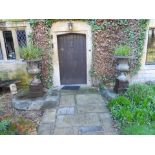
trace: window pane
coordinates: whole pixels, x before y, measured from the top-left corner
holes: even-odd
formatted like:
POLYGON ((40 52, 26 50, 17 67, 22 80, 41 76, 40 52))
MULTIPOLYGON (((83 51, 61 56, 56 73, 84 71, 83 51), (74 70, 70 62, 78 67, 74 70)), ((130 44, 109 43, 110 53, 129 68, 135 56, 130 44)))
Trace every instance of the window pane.
POLYGON ((0 45, 0 60, 4 59, 3 58, 3 55, 1 46, 1 42, 0 45))
POLYGON ((26 45, 27 43, 26 38, 26 34, 25 30, 18 30, 16 31, 17 35, 17 38, 19 47, 27 46, 26 45))
POLYGON ((155 63, 155 28, 154 30, 153 28, 149 30, 149 32, 148 36, 149 34, 148 39, 147 54, 146 61, 147 64, 155 63))
POLYGON ((11 60, 9 59, 16 59, 15 51, 14 46, 12 35, 12 32, 10 31, 3 31, 4 41, 5 41, 5 45, 7 57, 7 59, 11 60))

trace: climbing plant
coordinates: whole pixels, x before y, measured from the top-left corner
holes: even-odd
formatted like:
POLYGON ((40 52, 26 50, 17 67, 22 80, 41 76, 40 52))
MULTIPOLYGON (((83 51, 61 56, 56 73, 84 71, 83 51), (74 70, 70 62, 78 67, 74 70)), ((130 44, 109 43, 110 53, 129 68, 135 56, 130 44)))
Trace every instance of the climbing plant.
MULTIPOLYGON (((111 79, 115 76, 115 71, 112 60, 112 53, 115 47, 121 44, 124 44, 129 46, 134 54, 136 58, 136 60, 133 66, 131 74, 135 74, 140 68, 142 55, 143 53, 143 49, 146 29, 147 27, 148 20, 142 19, 143 20, 117 19, 116 20, 110 19, 73 19, 87 22, 91 26, 93 39, 93 62, 91 71, 91 74, 95 75, 99 78, 104 80, 111 79)), ((51 46, 50 29, 51 27, 54 22, 60 21, 60 19, 46 19, 40 20, 31 19, 29 22, 33 30, 32 35, 30 35, 33 39, 34 42, 37 42, 38 46, 40 46, 43 50, 46 56, 44 58, 45 61, 43 69, 43 78, 42 78, 44 82, 46 87, 50 87, 52 84, 51 80, 53 75, 52 60, 52 51, 51 46), (45 37, 41 37, 42 34, 45 37)), ((71 19, 63 19, 68 21, 71 19)))
POLYGON ((42 50, 42 61, 43 59, 41 66, 41 77, 44 87, 49 88, 53 85, 53 80, 52 82, 53 76, 53 72, 52 55, 51 41, 50 30, 50 24, 48 20, 29 20, 29 22, 32 28, 32 32, 29 37, 30 37, 31 41, 36 45, 42 50))
POLYGON ((136 59, 134 63, 133 61, 131 72, 132 75, 137 73, 140 68, 141 64, 141 60, 143 52, 143 49, 146 31, 148 20, 143 19, 139 20, 119 19, 115 20, 109 19, 103 20, 105 19, 92 19, 87 22, 91 25, 93 33, 93 72, 98 78, 103 79, 106 81, 108 79, 114 79, 111 77, 115 77, 115 70, 113 65, 112 55, 113 57, 112 53, 115 47, 121 44, 128 45, 132 50, 133 54, 136 59))

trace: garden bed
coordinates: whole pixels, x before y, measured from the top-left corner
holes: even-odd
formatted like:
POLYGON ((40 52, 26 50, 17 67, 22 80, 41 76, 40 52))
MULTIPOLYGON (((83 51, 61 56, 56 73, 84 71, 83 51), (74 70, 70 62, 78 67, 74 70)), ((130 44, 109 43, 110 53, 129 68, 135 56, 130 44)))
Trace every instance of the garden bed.
POLYGON ((155 133, 155 85, 153 84, 134 84, 129 87, 129 88, 126 93, 122 94, 119 96, 109 101, 108 106, 111 112, 114 119, 118 121, 121 130, 121 134, 140 135, 138 134, 147 135, 154 135, 155 133))
POLYGON ((18 110, 14 109, 11 105, 11 98, 12 98, 11 94, 7 92, 0 95, 0 134, 35 134, 33 135, 37 134, 37 127, 40 121, 43 114, 43 110, 31 111, 18 110), (9 131, 4 131, 5 126, 7 126, 7 130, 9 131), (9 126, 12 129, 8 129, 9 126))

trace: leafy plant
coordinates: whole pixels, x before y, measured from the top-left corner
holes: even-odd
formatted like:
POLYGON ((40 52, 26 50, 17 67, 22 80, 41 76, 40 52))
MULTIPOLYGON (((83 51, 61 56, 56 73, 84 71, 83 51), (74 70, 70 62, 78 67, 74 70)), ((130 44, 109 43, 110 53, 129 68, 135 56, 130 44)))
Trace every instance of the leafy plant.
POLYGON ((0 122, 0 135, 2 132, 4 135, 7 129, 10 124, 10 120, 3 120, 1 121, 0 122))
POLYGON ((141 125, 136 124, 126 127, 122 128, 121 133, 121 134, 128 135, 155 135, 155 125, 154 124, 146 125, 141 125))
POLYGON ((17 119, 13 121, 13 120, 6 117, 7 118, 2 118, 4 119, 0 120, 0 135, 23 135, 31 133, 31 132, 35 127, 32 121, 30 120, 28 120, 22 117, 16 118, 17 119))
POLYGON ((154 133, 155 135, 155 132, 152 132, 152 126, 150 130, 150 124, 152 124, 155 120, 155 92, 154 85, 140 84, 132 84, 124 95, 125 96, 119 96, 109 102, 108 106, 111 111, 113 117, 117 120, 118 120, 120 124, 124 134, 137 134, 135 133, 143 134, 146 130, 146 133, 154 133), (136 130, 132 132, 131 129, 136 130), (136 123, 136 127, 135 125, 136 123))
POLYGON ((129 56, 131 54, 131 50, 129 46, 125 45, 121 45, 117 47, 114 52, 114 55, 121 56, 129 56))
POLYGON ((12 75, 12 79, 17 79, 21 82, 17 84, 18 88, 21 89, 25 89, 23 90, 28 89, 29 83, 31 79, 31 76, 25 72, 20 69, 17 69, 15 73, 12 75))
POLYGON ((0 135, 15 135, 16 133, 15 127, 13 130, 11 127, 12 124, 10 119, 3 119, 5 120, 1 120, 0 123, 0 135))
POLYGON ((126 93, 125 94, 126 98, 127 97, 136 104, 140 104, 145 101, 149 99, 149 97, 153 97, 155 94, 155 90, 154 92, 153 87, 146 84, 133 84, 131 85, 130 85, 126 93))
POLYGON ((40 59, 42 55, 41 50, 36 46, 31 43, 30 44, 24 47, 20 48, 19 47, 19 51, 22 59, 23 58, 25 60, 29 60, 40 59))

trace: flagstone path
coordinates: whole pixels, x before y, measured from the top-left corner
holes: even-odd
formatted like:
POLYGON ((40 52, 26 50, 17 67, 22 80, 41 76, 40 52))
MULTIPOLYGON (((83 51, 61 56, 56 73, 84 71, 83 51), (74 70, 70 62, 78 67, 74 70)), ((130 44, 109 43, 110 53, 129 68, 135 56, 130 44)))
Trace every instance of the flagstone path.
POLYGON ((110 113, 107 108, 104 100, 100 94, 96 92, 87 92, 69 91, 65 90, 60 92, 60 101, 59 105, 55 108, 51 109, 47 109, 44 114, 38 128, 38 134, 41 135, 114 135, 119 133, 115 127, 115 124, 111 117, 110 113))

